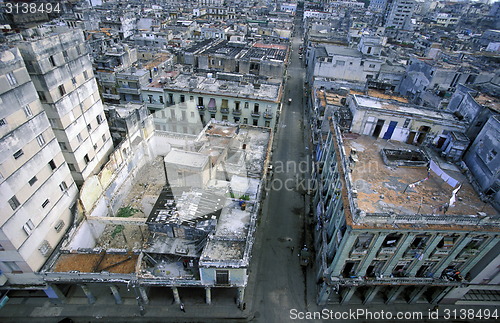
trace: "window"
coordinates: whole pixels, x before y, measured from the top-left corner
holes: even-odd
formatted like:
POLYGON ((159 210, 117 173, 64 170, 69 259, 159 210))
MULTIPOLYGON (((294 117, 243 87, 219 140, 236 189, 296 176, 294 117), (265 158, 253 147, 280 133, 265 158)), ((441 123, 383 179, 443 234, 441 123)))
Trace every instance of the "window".
POLYGON ((195 114, 192 110, 190 114, 191 118, 194 118, 195 116, 195 114))
POLYGON ((92 129, 92 127, 90 123, 86 125, 88 126, 87 127, 88 131, 91 131, 92 129))
POLYGON ((17 151, 13 154, 13 156, 16 160, 17 159, 21 157, 24 153, 22 149, 21 149, 17 151))
POLYGON ((64 96, 66 93, 65 89, 63 84, 62 84, 58 86, 58 89, 61 96, 64 96))
POLYGON ((369 68, 375 68, 375 64, 369 64, 369 68))
POLYGON ((493 149, 489 151, 487 155, 487 161, 490 162, 497 156, 497 151, 494 149, 493 149))
POLYGON ((69 58, 68 54, 66 50, 64 50, 63 53, 63 57, 67 60, 69 58))
POLYGON ((75 85, 77 84, 76 78, 73 77, 72 80, 72 84, 75 85))
POLYGON ((164 103, 164 99, 163 96, 159 96, 159 102, 163 104, 164 103))
POLYGON ((22 273, 22 271, 18 265, 17 266, 16 262, 10 261, 4 261, 3 263, 11 272, 12 273, 22 273))
POLYGON ((76 170, 75 166, 73 165, 75 164, 69 163, 68 162, 68 166, 70 170, 71 171, 75 172, 76 170))
POLYGON ((56 64, 53 56, 49 56, 49 60, 50 64, 54 67, 56 66, 56 64))
POLYGON ((244 118, 243 121, 244 124, 248 124, 248 118, 244 118))
POLYGON ((337 60, 336 63, 336 65, 340 66, 344 66, 345 65, 345 61, 339 60, 337 60))
POLYGON ((98 124, 104 123, 103 122, 104 120, 101 115, 97 115, 96 118, 98 124))
POLYGON ((211 118, 214 119, 215 119, 215 114, 211 114, 211 118))
POLYGON ((7 124, 7 120, 6 122, 5 118, 1 118, 3 119, 0 119, 0 126, 3 126, 7 124))
POLYGON ((412 119, 409 119, 407 118, 404 123, 403 128, 408 128, 409 124, 411 120, 412 119))
POLYGON ((9 198, 8 202, 12 209, 13 210, 17 209, 20 205, 20 203, 16 196, 15 195, 10 199, 9 198))
POLYGON ((104 134, 103 133, 102 138, 103 143, 106 142, 106 135, 104 134))
POLYGON ((57 168, 55 163, 54 160, 50 160, 48 164, 50 166, 51 170, 55 170, 57 168))
POLYGON ((11 72, 10 72, 6 74, 8 81, 11 86, 15 86, 17 83, 17 81, 13 73, 11 72))
POLYGON ((59 187, 63 192, 67 190, 67 183, 66 185, 65 181, 62 181, 59 185, 59 187))
POLYGON ((62 142, 59 142, 60 148, 63 150, 67 150, 67 148, 66 143, 62 142))
POLYGON ((88 158, 88 154, 87 153, 84 157, 84 160, 87 165, 90 161, 89 156, 88 158))
POLYGON ((79 46, 78 45, 75 47, 78 55, 81 55, 81 50, 79 46))
POLYGON ((253 119, 253 124, 254 126, 258 126, 258 119, 253 119))
POLYGON ((185 95, 180 95, 180 102, 185 102, 185 95))
POLYGON ((45 94, 43 91, 37 91, 40 101, 45 102, 47 101, 45 94))
POLYGON ((190 99, 188 100, 193 101, 194 100, 194 96, 190 96, 190 99))
POLYGON ((77 139, 80 144, 83 140, 81 134, 77 134, 77 139))
POLYGON ((373 75, 366 75, 366 79, 368 80, 369 79, 373 79, 373 75))
POLYGON ((28 118, 31 117, 33 115, 31 110, 29 106, 30 105, 26 105, 23 109, 24 112, 27 118, 28 116, 28 118))
POLYGON ((46 199, 42 204, 42 208, 45 208, 49 203, 49 199, 46 199))
POLYGON ((34 225, 32 221, 30 220, 28 220, 23 226, 23 228, 26 233, 26 234, 30 235, 34 228, 34 225))
POLYGON ((0 243, 0 251, 4 251, 5 249, 0 243))
POLYGON ((65 222, 63 220, 59 220, 55 226, 54 229, 57 231, 55 232, 60 232, 64 227, 65 226, 65 222))
POLYGON ((32 186, 33 186, 36 181, 37 181, 37 177, 35 176, 29 180, 29 185, 32 186))
POLYGON ((36 137, 36 138, 39 145, 41 147, 45 144, 45 140, 42 134, 41 134, 36 137))
POLYGON ((52 248, 48 241, 44 239, 39 248, 40 253, 44 256, 48 256, 52 250, 52 248))
POLYGON ((360 64, 360 66, 364 66, 364 61, 361 61, 360 64))
POLYGON ((152 95, 148 95, 148 101, 149 103, 153 103, 153 96, 152 95))
POLYGON ((88 73, 87 71, 83 71, 83 75, 85 80, 87 80, 89 78, 88 73))

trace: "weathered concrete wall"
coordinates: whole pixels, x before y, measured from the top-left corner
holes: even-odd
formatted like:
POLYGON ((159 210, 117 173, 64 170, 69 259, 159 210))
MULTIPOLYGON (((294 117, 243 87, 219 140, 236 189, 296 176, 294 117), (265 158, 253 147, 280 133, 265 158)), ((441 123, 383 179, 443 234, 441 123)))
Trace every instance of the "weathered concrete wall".
POLYGON ((229 274, 229 284, 239 286, 246 286, 248 276, 247 275, 246 268, 206 268, 200 267, 200 277, 203 284, 210 286, 216 284, 216 270, 228 270, 229 274))

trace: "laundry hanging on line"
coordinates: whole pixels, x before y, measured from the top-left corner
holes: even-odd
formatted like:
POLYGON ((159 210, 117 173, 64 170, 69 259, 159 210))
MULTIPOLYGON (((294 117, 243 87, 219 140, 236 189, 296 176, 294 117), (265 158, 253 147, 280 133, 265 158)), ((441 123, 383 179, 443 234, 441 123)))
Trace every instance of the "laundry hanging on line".
POLYGON ((459 184, 459 181, 458 181, 444 172, 435 162, 431 160, 430 165, 430 169, 444 181, 448 184, 454 188, 455 187, 459 184))

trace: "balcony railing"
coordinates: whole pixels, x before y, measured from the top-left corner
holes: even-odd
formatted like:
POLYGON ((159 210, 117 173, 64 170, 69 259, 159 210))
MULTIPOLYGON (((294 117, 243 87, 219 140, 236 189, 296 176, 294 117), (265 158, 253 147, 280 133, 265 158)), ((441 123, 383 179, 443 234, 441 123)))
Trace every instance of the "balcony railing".
POLYGON ((233 109, 232 113, 235 115, 241 115, 242 111, 241 109, 233 109))
POLYGON ((229 112, 229 108, 222 108, 220 109, 221 113, 226 114, 230 113, 229 112))
POLYGON ((251 113, 251 116, 254 117, 260 117, 260 112, 255 112, 255 111, 251 113))
POLYGON ((204 111, 205 110, 205 106, 203 105, 198 105, 197 107, 199 111, 204 111))
POLYGON ((396 251, 396 247, 388 247, 384 248, 381 248, 379 252, 379 255, 387 255, 394 254, 396 251))
POLYGON ((264 112, 263 117, 267 119, 271 119, 273 118, 273 114, 270 112, 264 112))
POLYGON ((217 107, 208 107, 208 111, 211 112, 217 112, 217 107))

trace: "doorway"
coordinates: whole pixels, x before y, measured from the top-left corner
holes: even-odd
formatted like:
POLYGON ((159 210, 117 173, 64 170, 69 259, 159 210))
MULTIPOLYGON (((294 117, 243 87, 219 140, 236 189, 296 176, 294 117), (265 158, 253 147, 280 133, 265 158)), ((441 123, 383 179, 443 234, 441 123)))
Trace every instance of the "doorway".
POLYGON ((380 119, 378 120, 373 133, 372 136, 376 138, 378 138, 385 122, 385 120, 380 119))
POLYGON ((398 122, 394 121, 391 121, 388 128, 383 137, 383 139, 387 139, 387 140, 391 138, 396 127, 398 122))

